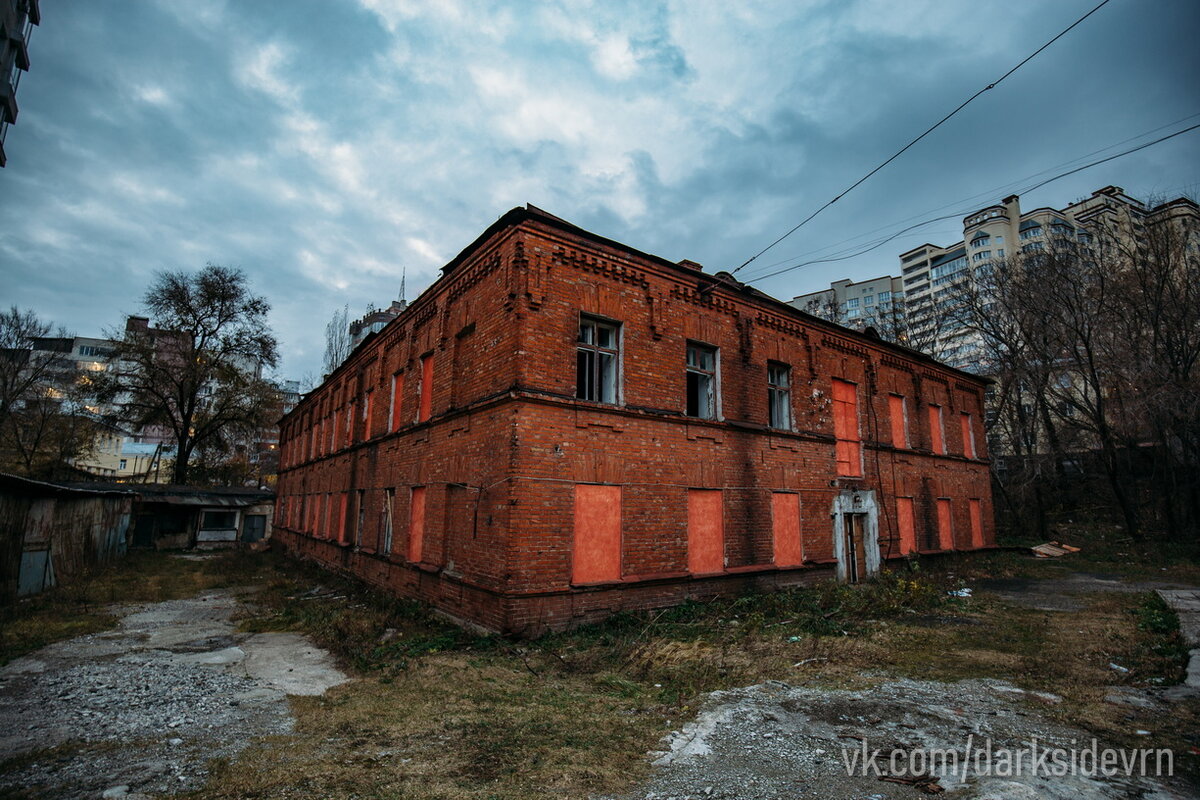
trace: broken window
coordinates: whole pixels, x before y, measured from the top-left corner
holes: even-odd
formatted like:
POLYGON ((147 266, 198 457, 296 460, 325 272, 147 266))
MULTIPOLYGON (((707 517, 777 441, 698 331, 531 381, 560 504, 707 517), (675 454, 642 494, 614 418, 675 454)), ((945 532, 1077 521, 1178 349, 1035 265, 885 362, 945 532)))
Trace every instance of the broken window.
POLYGON ((577 342, 577 384, 576 397, 585 400, 614 404, 618 402, 617 384, 620 332, 619 325, 588 317, 581 317, 577 342))
POLYGON ((214 529, 231 529, 236 528, 236 520, 237 512, 233 511, 204 511, 203 514, 200 528, 209 530, 214 529))
POLYGON ((790 395, 790 368, 782 364, 768 364, 768 381, 769 423, 770 427, 783 430, 790 430, 792 426, 790 395))
POLYGON ((395 492, 395 488, 386 488, 384 501, 382 525, 382 552, 389 555, 392 549, 393 533, 394 529, 393 520, 393 507, 395 492))
POLYGON ((686 412, 688 416, 714 420, 718 414, 717 377, 718 349, 700 344, 687 344, 686 391, 686 412))
POLYGON ((421 373, 418 391, 419 401, 417 422, 422 422, 431 418, 432 409, 433 353, 424 356, 420 359, 421 373))
POLYGON ((854 383, 834 378, 832 382, 836 464, 838 476, 855 477, 862 475, 861 441, 857 409, 857 387, 854 383))
POLYGON ((362 406, 362 421, 363 425, 362 440, 370 439, 372 435, 372 417, 373 405, 372 401, 373 397, 373 389, 368 388, 364 391, 362 406))

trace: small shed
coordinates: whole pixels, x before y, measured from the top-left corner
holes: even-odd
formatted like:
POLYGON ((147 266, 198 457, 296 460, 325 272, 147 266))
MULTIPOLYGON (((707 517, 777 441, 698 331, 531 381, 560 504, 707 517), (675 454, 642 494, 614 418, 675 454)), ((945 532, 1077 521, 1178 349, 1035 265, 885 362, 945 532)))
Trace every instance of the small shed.
POLYGON ((0 599, 7 601, 20 596, 35 594, 59 583, 68 583, 91 568, 125 555, 135 493, 123 487, 91 489, 38 481, 0 472, 0 599))
POLYGON ((92 484, 88 487, 123 486, 138 493, 133 510, 134 517, 130 546, 136 548, 173 549, 197 548, 207 549, 250 544, 270 537, 275 493, 268 490, 243 487, 202 487, 168 484, 92 484))

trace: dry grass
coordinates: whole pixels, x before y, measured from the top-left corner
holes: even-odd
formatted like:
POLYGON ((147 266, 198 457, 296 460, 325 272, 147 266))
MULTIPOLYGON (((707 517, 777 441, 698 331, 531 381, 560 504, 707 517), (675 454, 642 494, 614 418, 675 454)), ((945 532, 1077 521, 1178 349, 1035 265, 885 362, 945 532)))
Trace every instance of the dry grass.
POLYGON ((0 665, 53 642, 108 629, 116 623, 112 604, 157 602, 191 596, 212 588, 253 584, 263 580, 277 567, 274 563, 245 554, 223 553, 204 560, 192 560, 161 552, 133 551, 122 560, 78 579, 70 584, 0 607, 0 665))
POLYGON ((1174 707, 1169 727, 1146 713, 1104 703, 1105 687, 1122 682, 1147 685, 1179 679, 1180 654, 1176 622, 1147 594, 1104 594, 1090 597, 1079 612, 1046 612, 1008 606, 985 596, 955 599, 945 593, 972 574, 1047 576, 1069 568, 1066 562, 1034 562, 1003 553, 885 577, 862 587, 827 585, 801 590, 690 604, 658 612, 619 615, 602 624, 522 643, 468 633, 433 618, 424 607, 371 592, 359 584, 269 554, 243 555, 218 562, 192 562, 158 556, 128 563, 121 575, 108 575, 68 603, 63 597, 35 607, 23 625, 51 619, 54 610, 85 608, 102 615, 102 599, 155 599, 257 580, 264 586, 241 625, 246 631, 300 630, 334 652, 359 678, 318 698, 295 698, 296 734, 259 741, 234 762, 213 764, 213 779, 196 798, 512 798, 620 793, 646 776, 646 756, 663 734, 690 719, 705 692, 777 679, 799 684, 862 688, 893 675, 941 681, 990 676, 1063 696, 1064 702, 1037 710, 1121 746, 1146 746, 1148 739, 1133 734, 1139 727, 1156 731, 1153 744, 1186 752, 1200 726, 1200 708, 1194 703, 1174 707), (1107 666, 1112 661, 1132 670, 1120 676, 1107 666))

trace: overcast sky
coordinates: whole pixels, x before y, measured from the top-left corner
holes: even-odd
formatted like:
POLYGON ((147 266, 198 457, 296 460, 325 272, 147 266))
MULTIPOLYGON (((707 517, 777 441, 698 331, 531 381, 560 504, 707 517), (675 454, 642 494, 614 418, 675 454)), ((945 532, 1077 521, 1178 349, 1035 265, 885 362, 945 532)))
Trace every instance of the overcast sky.
MULTIPOLYGON (((395 298, 406 266, 409 300, 431 283, 439 268, 507 209, 530 202, 597 233, 673 260, 693 259, 713 272, 737 266, 1090 9, 1099 0, 995 3, 880 0, 811 2, 579 2, 476 4, 446 0, 213 0, 42 0, 43 21, 31 40, 32 70, 20 80, 20 117, 7 136, 8 167, 0 171, 0 304, 25 306, 81 335, 96 335, 140 310, 141 297, 157 269, 195 269, 208 261, 241 267, 270 302, 286 378, 320 372, 325 321, 345 302, 354 315, 395 298)), ((947 244, 961 238, 961 217, 1053 174, 1200 122, 1200 4, 1193 0, 1115 0, 855 191, 740 274, 748 278, 893 234, 908 224, 949 213, 956 217, 902 235, 855 259, 804 267, 754 284, 785 300, 843 277, 862 279, 897 271, 897 254, 924 241, 947 244)), ((1140 198, 1200 194, 1200 130, 1022 194, 1022 206, 1063 205, 1110 183, 1140 198)))

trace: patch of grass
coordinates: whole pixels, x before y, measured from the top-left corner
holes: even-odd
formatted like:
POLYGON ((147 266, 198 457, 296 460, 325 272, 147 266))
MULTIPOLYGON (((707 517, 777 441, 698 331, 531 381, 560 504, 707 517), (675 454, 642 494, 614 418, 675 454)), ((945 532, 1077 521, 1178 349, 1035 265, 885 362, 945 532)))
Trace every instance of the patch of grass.
POLYGON ((1177 622, 1152 594, 1114 593, 1084 596, 1080 611, 1052 612, 1009 606, 989 597, 959 598, 946 594, 975 576, 1064 576, 1076 565, 1069 559, 1036 561, 1012 552, 978 557, 955 557, 905 566, 858 587, 826 583, 779 592, 692 602, 657 611, 620 613, 600 623, 526 642, 483 636, 452 626, 418 603, 397 599, 315 567, 266 554, 231 561, 131 560, 132 575, 108 576, 77 600, 58 599, 44 610, 104 610, 102 600, 165 599, 220 585, 261 584, 239 622, 244 631, 301 631, 336 654, 359 678, 316 698, 292 698, 297 732, 261 740, 232 762, 212 763, 212 780, 195 798, 513 798, 621 793, 647 775, 646 755, 664 733, 688 721, 706 692, 774 680, 857 689, 896 676, 945 681, 989 677, 1062 696, 1061 704, 1036 708, 1051 719, 1086 728, 1115 746, 1173 746, 1185 764, 1189 731, 1200 731, 1200 703, 1172 705, 1169 724, 1158 714, 1104 702, 1110 686, 1167 683, 1178 668, 1177 622), (1156 731, 1152 742, 1133 733, 1139 728, 1156 731), (1131 670, 1119 675, 1109 663, 1131 670))
POLYGON ((0 607, 0 665, 54 642, 111 628, 116 621, 111 605, 161 601, 188 597, 210 589, 251 584, 263 580, 278 567, 269 555, 237 551, 223 552, 201 560, 186 559, 167 552, 132 551, 125 558, 76 579, 69 584, 0 607))
POLYGON ((258 593, 239 621, 239 629, 249 632, 288 631, 305 633, 357 670, 363 672, 380 671, 389 676, 407 666, 410 659, 428 654, 447 651, 488 651, 499 645, 498 637, 477 635, 435 616, 424 604, 376 591, 353 579, 337 576, 308 563, 287 562, 286 567, 258 593))
POLYGON ((1137 632, 1130 640, 1126 658, 1132 675, 1138 682, 1150 685, 1169 685, 1184 682, 1189 654, 1189 649, 1182 636, 1178 616, 1157 593, 1147 593, 1142 601, 1130 611, 1136 621, 1137 632))

